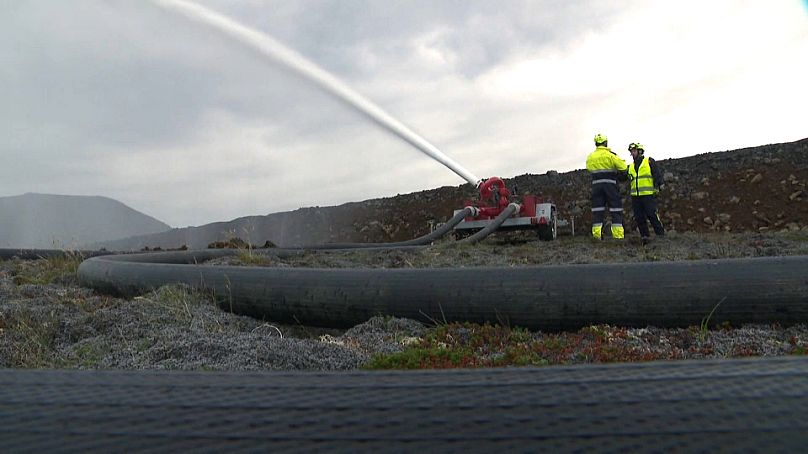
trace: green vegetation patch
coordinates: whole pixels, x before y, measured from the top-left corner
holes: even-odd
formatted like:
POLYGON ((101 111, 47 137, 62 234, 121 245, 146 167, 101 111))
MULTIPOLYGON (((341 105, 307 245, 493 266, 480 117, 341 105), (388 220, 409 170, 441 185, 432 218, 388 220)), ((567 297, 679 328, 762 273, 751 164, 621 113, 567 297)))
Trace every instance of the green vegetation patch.
POLYGON ((182 284, 168 284, 134 299, 138 302, 142 317, 148 318, 153 317, 155 322, 159 320, 171 320, 181 323, 192 324, 196 322, 202 322, 212 312, 219 312, 212 295, 208 292, 192 288, 182 284))
POLYGON ((78 267, 84 259, 80 254, 76 253, 67 252, 63 255, 35 260, 14 260, 10 262, 11 266, 11 274, 13 281, 16 285, 45 285, 75 278, 78 267))
POLYGON ((517 327, 513 328, 486 324, 452 323, 433 328, 418 342, 395 354, 374 356, 366 367, 370 369, 405 369, 528 366, 561 364, 648 361, 658 359, 672 359, 678 355, 667 352, 658 352, 624 341, 628 336, 626 329, 604 326, 593 326, 581 329, 577 332, 544 334, 536 333, 517 327))
POLYGON ((103 342, 97 338, 86 339, 79 342, 62 357, 58 356, 54 358, 54 363, 60 368, 72 368, 91 369, 99 367, 103 359, 115 351, 115 345, 110 342, 103 342))

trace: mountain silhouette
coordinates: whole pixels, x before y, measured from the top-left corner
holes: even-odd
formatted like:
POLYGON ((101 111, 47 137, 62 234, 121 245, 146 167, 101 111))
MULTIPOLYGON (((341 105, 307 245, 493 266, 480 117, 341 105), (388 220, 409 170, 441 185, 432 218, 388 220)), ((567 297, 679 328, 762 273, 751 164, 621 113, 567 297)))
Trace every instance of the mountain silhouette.
POLYGON ((162 232, 170 230, 170 226, 154 218, 137 211, 113 199, 97 196, 79 196, 27 193, 19 196, 0 197, 0 248, 75 249, 84 244, 162 232))

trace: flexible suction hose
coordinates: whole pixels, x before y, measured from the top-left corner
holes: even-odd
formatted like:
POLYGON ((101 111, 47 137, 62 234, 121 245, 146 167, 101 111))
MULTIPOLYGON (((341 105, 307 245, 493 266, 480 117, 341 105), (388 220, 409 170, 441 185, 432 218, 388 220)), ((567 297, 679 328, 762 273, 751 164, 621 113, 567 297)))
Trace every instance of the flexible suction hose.
POLYGON ((84 258, 107 255, 117 254, 115 252, 105 251, 88 251, 84 250, 76 251, 70 251, 58 249, 0 249, 0 260, 8 260, 16 258, 24 260, 34 260, 46 258, 63 257, 71 255, 84 258))
POLYGON ((448 221, 438 229, 423 236, 413 239, 399 242, 383 243, 336 243, 313 245, 309 245, 293 248, 285 248, 290 250, 299 249, 315 249, 319 250, 338 249, 364 249, 384 247, 387 248, 397 248, 411 246, 427 245, 443 236, 459 223, 466 217, 476 213, 476 208, 472 207, 466 207, 456 214, 448 221))
POLYGON ((461 243, 474 244, 484 239, 499 228, 507 219, 520 210, 520 205, 515 203, 511 203, 491 223, 481 230, 471 236, 460 241, 461 243))
POLYGON ((686 327, 700 324, 710 313, 712 322, 736 325, 747 323, 805 323, 808 318, 808 256, 697 261, 492 268, 374 269, 325 269, 210 266, 193 264, 209 258, 237 253, 231 250, 192 251, 95 257, 84 261, 78 271, 80 282, 104 292, 127 296, 137 295, 166 284, 179 283, 211 290, 226 309, 237 313, 276 321, 321 326, 350 327, 379 314, 440 322, 506 323, 532 329, 567 330, 595 324, 614 324, 624 326, 686 327))
POLYGON ((234 452, 461 452, 465 454, 505 452, 707 452, 805 452, 808 435, 808 356, 774 358, 671 361, 620 364, 449 370, 302 371, 228 372, 160 370, 78 370, 0 369, 0 404, 3 420, 0 437, 7 452, 234 452))

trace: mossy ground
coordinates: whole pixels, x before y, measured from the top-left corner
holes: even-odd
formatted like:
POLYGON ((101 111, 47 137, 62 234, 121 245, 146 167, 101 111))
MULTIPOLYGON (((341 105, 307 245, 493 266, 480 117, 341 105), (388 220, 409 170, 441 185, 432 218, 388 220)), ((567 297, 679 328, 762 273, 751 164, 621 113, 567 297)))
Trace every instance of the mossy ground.
MULTIPOLYGON (((460 323, 433 323, 415 334, 400 329, 400 323, 369 322, 364 328, 345 331, 299 326, 285 326, 228 313, 217 306, 210 295, 175 286, 167 286, 131 300, 122 300, 77 286, 76 273, 81 256, 69 254, 59 258, 0 261, 0 364, 4 367, 39 368, 145 368, 248 369, 300 367, 329 368, 326 356, 313 361, 312 350, 328 356, 362 347, 360 356, 345 357, 342 367, 354 367, 363 356, 365 368, 439 368, 525 366, 748 356, 804 355, 808 349, 808 327, 754 326, 737 327, 704 325, 672 329, 649 327, 637 328, 597 325, 570 332, 553 333, 533 332, 517 327, 460 323), (306 352, 291 359, 293 353, 278 354, 272 345, 293 338, 305 343, 285 346, 291 350, 305 346, 306 352), (257 362, 257 350, 268 349, 257 362), (230 354, 238 360, 223 361, 230 354), (399 328, 384 330, 387 324, 399 328)), ((676 234, 645 247, 634 240, 595 242, 586 237, 562 237, 553 242, 540 242, 526 235, 502 236, 471 246, 445 241, 428 248, 413 250, 330 252, 320 251, 284 258, 261 254, 250 248, 228 259, 231 265, 304 267, 438 267, 519 266, 707 259, 808 254, 808 234, 796 232, 777 234, 676 234)))
POLYGON ((765 356, 772 353, 775 346, 779 354, 805 355, 808 342, 804 326, 791 328, 794 334, 773 335, 782 328, 777 326, 735 330, 727 326, 718 327, 714 332, 703 332, 697 327, 664 330, 656 329, 634 329, 603 325, 593 325, 574 332, 550 333, 532 332, 520 328, 462 323, 451 323, 432 328, 419 340, 398 353, 375 356, 365 367, 369 369, 404 369, 533 366, 593 363, 630 362, 715 357, 765 356), (725 341, 735 335, 743 340, 728 349, 725 341))

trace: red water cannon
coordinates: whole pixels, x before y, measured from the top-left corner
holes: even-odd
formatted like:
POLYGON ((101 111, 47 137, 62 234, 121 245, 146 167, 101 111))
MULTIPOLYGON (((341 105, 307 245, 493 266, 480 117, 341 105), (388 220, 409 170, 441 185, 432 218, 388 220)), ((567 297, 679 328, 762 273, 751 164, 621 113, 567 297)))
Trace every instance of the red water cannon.
MULTIPOLYGON (((476 204, 480 211, 480 217, 485 217, 492 218, 498 216, 508 205, 510 201, 511 192, 505 185, 504 181, 498 177, 491 177, 484 181, 479 187, 480 200, 476 204)), ((466 205, 472 205, 470 202, 466 205)))

